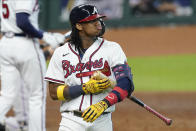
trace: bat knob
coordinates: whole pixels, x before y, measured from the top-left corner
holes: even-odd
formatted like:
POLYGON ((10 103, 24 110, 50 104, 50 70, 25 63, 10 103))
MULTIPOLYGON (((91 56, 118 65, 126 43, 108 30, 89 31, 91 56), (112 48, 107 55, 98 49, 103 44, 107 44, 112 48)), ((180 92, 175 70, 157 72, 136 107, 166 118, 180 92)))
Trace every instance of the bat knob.
POLYGON ((172 120, 170 119, 168 119, 166 123, 169 127, 172 123, 172 120))

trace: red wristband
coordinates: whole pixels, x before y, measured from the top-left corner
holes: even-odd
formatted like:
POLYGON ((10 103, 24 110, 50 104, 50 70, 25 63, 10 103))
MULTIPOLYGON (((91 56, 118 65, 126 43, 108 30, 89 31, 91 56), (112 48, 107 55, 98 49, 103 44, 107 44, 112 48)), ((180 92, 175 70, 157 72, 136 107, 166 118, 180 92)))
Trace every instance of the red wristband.
POLYGON ((109 95, 105 97, 106 101, 107 99, 110 104, 110 106, 111 106, 118 102, 118 98, 117 98, 116 94, 115 94, 111 92, 110 94, 109 92, 109 95))
POLYGON ((121 101, 125 98, 127 97, 128 93, 127 91, 122 89, 122 88, 116 86, 113 90, 114 90, 120 93, 121 101))
POLYGON ((104 98, 109 102, 110 106, 115 104, 116 103, 121 101, 125 98, 127 97, 128 93, 127 91, 120 88, 120 87, 117 86, 112 90, 118 92, 120 95, 120 100, 115 93, 113 92, 109 93, 109 95, 104 98), (120 101, 117 100, 119 99, 120 101))

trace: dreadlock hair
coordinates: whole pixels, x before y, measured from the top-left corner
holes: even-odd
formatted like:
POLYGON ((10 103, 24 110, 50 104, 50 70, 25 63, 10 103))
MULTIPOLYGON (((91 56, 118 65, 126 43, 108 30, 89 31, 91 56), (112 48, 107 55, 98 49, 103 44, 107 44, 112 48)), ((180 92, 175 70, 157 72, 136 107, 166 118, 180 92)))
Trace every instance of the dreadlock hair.
POLYGON ((79 35, 79 31, 74 24, 73 26, 72 24, 72 29, 70 43, 73 45, 75 45, 75 48, 79 51, 81 49, 83 49, 82 43, 81 39, 79 35))

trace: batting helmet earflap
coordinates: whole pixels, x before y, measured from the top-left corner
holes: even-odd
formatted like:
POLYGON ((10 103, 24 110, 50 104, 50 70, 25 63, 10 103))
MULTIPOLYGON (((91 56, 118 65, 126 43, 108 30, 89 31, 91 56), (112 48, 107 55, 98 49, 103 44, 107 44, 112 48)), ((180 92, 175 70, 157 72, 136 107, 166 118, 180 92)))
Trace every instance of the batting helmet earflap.
POLYGON ((100 18, 106 17, 105 15, 101 15, 99 14, 97 9, 94 5, 84 4, 82 5, 80 5, 73 8, 70 13, 70 22, 72 26, 76 24, 77 23, 87 22, 90 21, 100 18))
POLYGON ((98 36, 98 37, 102 37, 104 35, 105 31, 105 24, 102 18, 99 19, 101 20, 99 20, 101 24, 102 28, 102 29, 99 35, 98 36))

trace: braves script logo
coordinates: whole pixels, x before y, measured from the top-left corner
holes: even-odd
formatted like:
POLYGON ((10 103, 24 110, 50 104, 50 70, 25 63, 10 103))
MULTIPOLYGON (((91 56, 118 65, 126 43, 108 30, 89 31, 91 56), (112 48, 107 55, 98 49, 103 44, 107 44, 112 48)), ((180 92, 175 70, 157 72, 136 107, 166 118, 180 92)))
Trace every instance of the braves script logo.
POLYGON ((94 69, 101 68, 103 65, 103 58, 98 59, 100 60, 90 61, 92 62, 88 61, 87 63, 79 63, 76 65, 71 65, 70 61, 66 60, 63 60, 62 63, 62 67, 65 72, 65 76, 64 77, 66 78, 73 73, 77 72, 81 72, 85 70, 85 69, 89 70, 93 67, 94 69))

